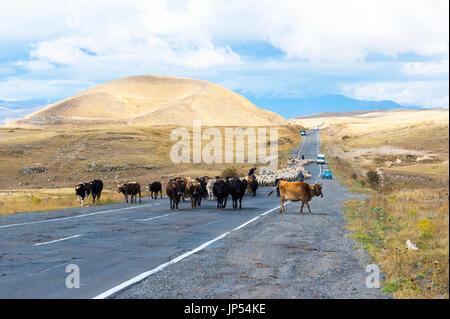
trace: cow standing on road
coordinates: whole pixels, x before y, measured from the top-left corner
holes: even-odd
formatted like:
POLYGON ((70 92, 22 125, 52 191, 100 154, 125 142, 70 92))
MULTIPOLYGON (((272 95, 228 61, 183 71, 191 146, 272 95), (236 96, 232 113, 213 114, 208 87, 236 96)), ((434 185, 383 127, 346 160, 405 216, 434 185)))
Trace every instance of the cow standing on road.
POLYGON ((217 199, 217 208, 222 208, 222 209, 226 207, 227 200, 229 193, 229 183, 222 179, 219 179, 214 183, 213 188, 213 193, 214 195, 217 199))
POLYGON ((162 186, 160 182, 154 182, 150 184, 149 185, 149 189, 150 195, 152 199, 157 199, 158 197, 158 193, 160 193, 160 198, 162 198, 162 186))
POLYGON ((128 202, 128 195, 130 195, 130 203, 136 203, 136 197, 139 196, 139 203, 141 203, 141 197, 142 199, 141 193, 140 184, 135 182, 130 182, 132 183, 125 183, 121 185, 118 189, 118 192, 124 194, 127 204, 128 202))
POLYGON ((197 206, 201 207, 202 194, 202 190, 201 183, 197 180, 188 180, 185 190, 185 196, 190 198, 191 208, 197 208, 197 206))
POLYGON ((276 188, 277 193, 277 197, 280 197, 280 192, 278 183, 283 179, 276 178, 273 186, 277 187, 276 188))
POLYGON ((196 180, 200 183, 201 187, 201 196, 203 199, 207 199, 208 198, 208 194, 207 185, 209 181, 210 180, 208 176, 204 176, 200 178, 196 178, 196 180))
POLYGON ((183 203, 185 200, 185 192, 188 179, 183 177, 178 177, 173 180, 176 181, 178 183, 182 190, 182 192, 181 199, 183 203))
POLYGON ((206 186, 207 194, 207 199, 210 200, 214 200, 213 187, 214 183, 217 181, 217 177, 215 178, 209 179, 206 186))
POLYGON ((178 210, 178 206, 181 198, 183 195, 185 187, 182 182, 183 181, 172 179, 170 179, 166 187, 166 193, 169 199, 170 207, 170 209, 174 209, 178 210))
MULTIPOLYGON (((279 187, 280 193, 280 213, 286 214, 284 207, 284 202, 289 200, 295 202, 302 201, 301 209, 300 210, 300 214, 303 214, 303 209, 305 203, 307 207, 310 215, 311 213, 309 202, 314 196, 323 197, 322 190, 322 185, 320 184, 311 185, 303 182, 294 182, 280 181, 277 186, 279 187)), ((276 188, 275 188, 265 197, 267 198, 274 192, 276 188)))
POLYGON ((232 200, 233 208, 237 209, 237 203, 239 199, 239 209, 243 208, 242 207, 242 199, 245 193, 247 186, 247 182, 245 179, 241 180, 238 178, 234 178, 230 180, 229 181, 229 191, 232 198, 232 200))
POLYGON ((257 181, 255 176, 253 174, 251 177, 247 178, 247 192, 248 194, 252 194, 252 196, 256 196, 256 192, 258 188, 258 181, 257 181))

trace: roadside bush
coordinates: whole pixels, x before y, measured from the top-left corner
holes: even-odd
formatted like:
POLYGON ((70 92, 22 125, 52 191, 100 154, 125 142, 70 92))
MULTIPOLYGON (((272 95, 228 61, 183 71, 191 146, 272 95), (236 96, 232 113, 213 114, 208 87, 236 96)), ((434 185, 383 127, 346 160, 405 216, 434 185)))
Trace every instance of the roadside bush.
POLYGON ((421 235, 425 238, 430 238, 434 235, 436 228, 433 224, 431 220, 427 218, 423 218, 425 219, 421 219, 418 223, 418 228, 420 229, 421 233, 421 235))
POLYGON ((353 173, 352 176, 353 179, 357 179, 357 174, 355 173, 353 173))
POLYGON ((368 182, 373 186, 379 183, 379 180, 380 178, 377 172, 372 170, 370 170, 369 172, 368 170, 367 176, 368 182))
POLYGON ((41 202, 41 199, 33 195, 31 195, 30 194, 29 199, 32 203, 37 205, 38 204, 41 202))
POLYGON ((223 178, 227 177, 231 177, 235 178, 235 177, 239 178, 242 175, 240 171, 237 167, 227 167, 229 168, 225 168, 221 173, 221 177, 223 178))

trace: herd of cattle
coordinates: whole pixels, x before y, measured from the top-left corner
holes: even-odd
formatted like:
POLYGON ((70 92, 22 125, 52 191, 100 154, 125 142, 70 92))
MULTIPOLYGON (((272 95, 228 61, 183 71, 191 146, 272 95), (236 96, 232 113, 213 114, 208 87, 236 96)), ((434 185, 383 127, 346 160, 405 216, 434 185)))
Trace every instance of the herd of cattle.
MULTIPOLYGON (((252 176, 248 178, 234 178, 230 177, 224 178, 219 177, 211 178, 206 176, 193 179, 189 178, 179 177, 169 179, 166 188, 166 194, 169 199, 171 209, 178 209, 179 203, 189 197, 191 204, 191 208, 196 208, 201 206, 202 199, 212 200, 217 199, 217 208, 225 208, 226 206, 228 197, 231 196, 233 204, 233 208, 237 208, 239 203, 239 208, 242 209, 242 199, 245 193, 255 196, 258 188, 258 183, 256 177, 252 176)), ((91 196, 94 204, 96 199, 99 200, 103 187, 103 183, 100 179, 87 183, 81 183, 75 186, 75 192, 80 204, 84 204, 85 198, 89 204, 89 196, 91 196)), ((123 194, 127 203, 130 196, 130 203, 136 203, 138 197, 141 204, 141 185, 137 182, 123 183, 118 189, 118 192, 123 194)), ((158 194, 162 199, 162 186, 161 182, 154 182, 149 185, 150 198, 154 199, 158 198, 158 194)))
POLYGON ((245 193, 255 196, 258 188, 258 183, 255 176, 247 178, 235 178, 231 177, 223 178, 219 177, 211 178, 205 176, 203 177, 194 179, 178 177, 169 179, 166 189, 166 193, 169 199, 171 209, 178 209, 179 202, 184 200, 185 198, 189 198, 191 203, 191 208, 200 207, 202 199, 217 200, 217 208, 225 208, 226 206, 228 197, 231 196, 233 208, 242 208, 242 199, 245 193))
MULTIPOLYGON (((311 211, 308 203, 314 196, 323 197, 321 184, 312 185, 297 181, 297 174, 301 170, 306 178, 312 177, 303 167, 311 160, 303 160, 292 158, 280 169, 275 172, 268 172, 264 171, 259 175, 253 175, 247 178, 228 177, 224 178, 217 176, 213 178, 206 176, 193 179, 186 177, 176 177, 168 180, 165 191, 170 203, 170 208, 178 210, 179 203, 189 197, 191 208, 200 207, 202 200, 217 200, 217 208, 222 209, 226 207, 228 196, 232 199, 233 209, 242 208, 242 200, 245 194, 255 196, 259 186, 274 186, 273 190, 265 197, 267 198, 276 190, 280 200, 280 212, 285 213, 283 204, 287 201, 302 201, 300 213, 304 212, 302 207, 306 204, 309 214, 311 211)), ((94 203, 99 200, 103 189, 103 182, 97 179, 91 182, 76 184, 75 191, 81 205, 91 196, 94 203)), ((123 194, 127 203, 130 196, 130 203, 136 203, 138 197, 141 204, 141 185, 137 182, 123 183, 118 189, 118 192, 123 194)), ((163 187, 161 182, 152 182, 148 188, 152 199, 162 198, 163 187)))

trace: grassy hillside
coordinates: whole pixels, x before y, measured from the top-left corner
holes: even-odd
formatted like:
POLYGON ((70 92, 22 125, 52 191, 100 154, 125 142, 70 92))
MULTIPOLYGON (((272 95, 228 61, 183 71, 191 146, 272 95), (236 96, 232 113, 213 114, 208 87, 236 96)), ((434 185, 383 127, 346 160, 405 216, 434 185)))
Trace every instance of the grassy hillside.
MULTIPOLYGON (((170 141, 170 134, 174 127, 143 127, 116 125, 94 127, 88 126, 63 129, 20 129, 0 128, 0 160, 7 165, 0 165, 0 214, 17 212, 30 210, 29 197, 33 194, 41 199, 38 204, 30 206, 35 210, 68 207, 76 205, 73 186, 81 181, 88 181, 98 178, 102 179, 107 190, 115 191, 120 183, 128 181, 136 181, 145 186, 155 180, 166 182, 170 176, 216 176, 225 168, 233 164, 172 164, 169 153, 171 148, 177 141, 170 141), (73 191, 61 190, 56 198, 53 189, 70 189, 73 191), (11 198, 16 198, 16 204, 11 204, 11 198), (25 190, 22 192, 13 192, 9 190, 25 190)), ((301 138, 298 133, 300 126, 281 126, 278 131, 279 154, 282 159, 290 150, 300 143, 301 138)), ((252 164, 240 164, 235 166, 246 172, 252 164)), ((111 193, 107 200, 118 200, 121 198, 111 193)), ((225 137, 224 128, 219 128, 223 137, 223 145, 225 145, 225 137)), ((247 149, 244 156, 247 161, 247 149)), ((208 142, 204 141, 203 146, 208 142)))
POLYGON ((329 119, 316 119, 322 123, 327 123, 321 134, 323 141, 322 151, 328 154, 330 165, 339 179, 349 186, 352 190, 367 193, 369 197, 363 201, 351 201, 346 204, 347 216, 352 235, 370 253, 386 275, 386 281, 383 290, 394 294, 395 298, 448 298, 449 259, 449 205, 448 201, 449 171, 449 134, 448 111, 403 111, 403 121, 398 113, 387 112, 372 116, 358 116, 347 120, 340 118, 334 122, 329 119), (417 251, 407 250, 404 243, 409 239, 419 247, 417 251))

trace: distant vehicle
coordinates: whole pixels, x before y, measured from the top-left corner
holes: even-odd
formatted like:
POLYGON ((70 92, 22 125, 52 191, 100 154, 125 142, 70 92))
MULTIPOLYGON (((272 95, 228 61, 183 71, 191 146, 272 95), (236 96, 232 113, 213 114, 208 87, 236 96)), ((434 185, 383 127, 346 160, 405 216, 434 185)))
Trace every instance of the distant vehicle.
POLYGON ((318 154, 316 162, 318 163, 316 164, 325 164, 325 155, 323 154, 318 154))
POLYGON ((333 177, 332 171, 329 169, 325 169, 324 171, 323 169, 322 175, 322 179, 332 179, 333 177))
POLYGON ((306 130, 301 130, 300 133, 303 137, 304 136, 306 135, 306 130))

